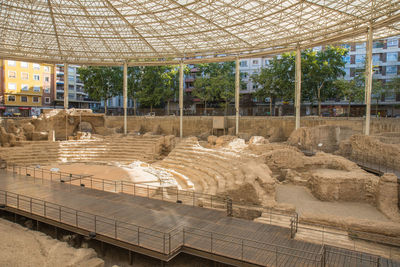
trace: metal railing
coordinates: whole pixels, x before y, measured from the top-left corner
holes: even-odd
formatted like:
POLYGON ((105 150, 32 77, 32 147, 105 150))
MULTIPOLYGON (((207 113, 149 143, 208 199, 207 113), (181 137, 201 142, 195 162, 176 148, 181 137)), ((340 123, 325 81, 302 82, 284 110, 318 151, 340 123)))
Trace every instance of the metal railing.
MULTIPOLYGON (((356 261, 371 266, 379 266, 380 257, 372 255, 365 256, 365 254, 349 250, 326 245, 322 237, 321 250, 317 252, 278 245, 279 244, 258 241, 196 228, 188 226, 179 226, 169 231, 165 232, 101 216, 31 197, 6 191, 0 189, 0 202, 6 206, 11 207, 55 221, 76 227, 84 230, 149 249, 169 256, 184 246, 207 252, 224 256, 243 261, 271 266, 284 266, 290 259, 290 263, 300 262, 305 266, 324 266, 335 260, 334 256, 339 256, 346 262, 356 261)), ((91 177, 79 177, 79 179, 64 180, 70 185, 83 185, 82 181, 90 182, 91 188, 96 188, 97 182, 103 190, 113 192, 124 191, 122 186, 118 189, 117 182, 91 177)), ((43 174, 52 172, 45 170, 31 174, 34 167, 17 167, 13 165, 6 166, 17 173, 30 176, 34 179, 39 179, 43 183, 46 179, 43 174)), ((295 218, 291 215, 286 215, 290 218, 291 238, 299 230, 308 229, 321 232, 322 236, 329 233, 324 227, 322 231, 314 228, 309 228, 298 225, 297 213, 295 218)), ((54 175, 53 181, 62 181, 71 175, 54 175)), ((141 194, 150 195, 156 192, 148 190, 141 194)), ((133 184, 139 188, 148 188, 139 185, 133 184)), ((281 216, 281 213, 274 213, 281 216)), ((180 196, 181 192, 175 196, 180 196)), ((333 233, 339 236, 341 234, 333 233)))
MULTIPOLYGON (((32 177, 34 180, 39 179, 43 182, 44 180, 57 181, 71 185, 73 185, 110 192, 129 194, 135 196, 145 197, 151 199, 179 203, 186 205, 222 210, 226 210, 229 197, 220 195, 214 195, 185 190, 180 190, 175 187, 160 187, 136 183, 127 181, 102 179, 91 176, 74 175, 69 173, 61 172, 55 172, 46 169, 33 167, 14 165, 16 164, 6 164, 7 171, 18 174, 32 177)), ((298 220, 298 216, 296 212, 290 212, 278 211, 271 208, 244 202, 232 202, 233 211, 241 209, 258 211, 270 217, 277 216, 284 217, 288 222, 287 227, 291 229, 291 236, 293 236, 297 230, 298 220), (291 227, 291 221, 295 223, 291 227)), ((272 219, 268 222, 272 225, 272 219)))
POLYGON ((43 200, 3 190, 0 190, 0 203, 13 208, 48 219, 52 221, 68 225, 100 235, 104 236, 158 252, 165 255, 170 255, 177 251, 183 246, 243 261, 259 264, 264 264, 271 262, 276 266, 285 266, 281 263, 284 259, 294 261, 301 261, 305 263, 305 266, 320 266, 322 257, 320 253, 292 248, 278 245, 219 233, 186 226, 179 226, 167 232, 164 232, 149 228, 97 215, 43 200), (255 257, 257 254, 262 256, 255 257))
POLYGON ((397 175, 400 179, 400 166, 399 162, 396 161, 394 157, 392 158, 384 158, 376 156, 376 154, 357 153, 353 153, 348 155, 344 155, 345 157, 363 167, 373 170, 377 171, 383 174, 386 173, 393 173, 397 175))

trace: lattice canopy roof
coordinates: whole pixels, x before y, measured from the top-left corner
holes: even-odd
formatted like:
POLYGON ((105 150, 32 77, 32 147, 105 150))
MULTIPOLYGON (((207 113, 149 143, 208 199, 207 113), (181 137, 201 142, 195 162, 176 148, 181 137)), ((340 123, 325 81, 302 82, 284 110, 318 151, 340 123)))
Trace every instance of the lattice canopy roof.
POLYGON ((372 22, 374 33, 374 39, 400 34, 400 1, 388 0, 272 0, 265 1, 257 0, 134 0, 0 0, 0 57, 60 63, 65 62, 84 64, 120 64, 124 61, 130 62, 167 60, 171 62, 178 59, 201 57, 212 61, 217 57, 232 58, 236 56, 245 57, 256 56, 292 50, 299 44, 303 48, 330 43, 366 40, 367 25, 372 22))

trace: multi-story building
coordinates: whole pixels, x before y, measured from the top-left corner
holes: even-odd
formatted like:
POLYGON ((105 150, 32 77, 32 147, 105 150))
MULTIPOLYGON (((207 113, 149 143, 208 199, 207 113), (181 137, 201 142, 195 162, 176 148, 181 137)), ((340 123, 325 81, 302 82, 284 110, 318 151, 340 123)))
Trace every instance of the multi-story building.
MULTIPOLYGON (((68 96, 69 108, 96 108, 100 106, 100 102, 89 99, 88 95, 84 90, 84 83, 80 80, 80 76, 77 70, 80 66, 72 65, 68 65, 68 96)), ((56 64, 56 90, 54 107, 64 107, 64 83, 65 79, 64 74, 64 65, 60 64, 56 64)))
POLYGON ((1 95, 2 99, 1 100, 0 114, 5 115, 22 116, 39 115, 42 108, 51 105, 52 99, 52 93, 54 90, 54 66, 49 64, 42 64, 26 62, 22 62, 11 60, 1 60, 1 73, 0 77, 1 95))

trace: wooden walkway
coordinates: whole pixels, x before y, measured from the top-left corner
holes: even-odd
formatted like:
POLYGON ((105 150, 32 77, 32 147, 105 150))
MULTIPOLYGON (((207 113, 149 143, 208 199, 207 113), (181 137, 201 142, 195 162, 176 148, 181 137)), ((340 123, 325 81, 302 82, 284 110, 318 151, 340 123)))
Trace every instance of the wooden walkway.
POLYGON ((163 201, 119 193, 112 193, 63 183, 56 181, 40 180, 3 171, 0 171, 0 204, 5 204, 7 208, 11 208, 59 223, 61 227, 65 225, 90 232, 106 238, 109 242, 126 248, 130 245, 131 250, 138 248, 155 252, 152 256, 160 255, 161 260, 169 260, 181 251, 204 257, 209 257, 222 262, 234 264, 252 264, 264 266, 320 266, 324 260, 327 266, 377 266, 378 257, 366 254, 304 242, 290 238, 290 229, 226 216, 225 212, 163 201))

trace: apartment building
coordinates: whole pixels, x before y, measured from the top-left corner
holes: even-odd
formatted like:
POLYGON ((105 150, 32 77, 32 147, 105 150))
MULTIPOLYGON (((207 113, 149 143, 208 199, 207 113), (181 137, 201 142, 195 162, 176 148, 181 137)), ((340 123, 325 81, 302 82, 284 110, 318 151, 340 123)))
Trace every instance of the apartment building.
POLYGON ((1 98, 0 115, 17 116, 22 116, 39 115, 42 108, 50 107, 53 101, 52 92, 54 92, 54 66, 50 64, 42 64, 9 60, 1 60, 1 72, 0 76, 1 98))
POLYGON ((60 64, 57 64, 55 69, 56 77, 55 105, 55 106, 60 108, 64 106, 64 83, 66 78, 68 79, 68 96, 69 108, 97 108, 100 106, 100 102, 89 99, 88 94, 84 90, 84 85, 77 70, 81 66, 73 65, 68 65, 68 78, 64 74, 64 65, 60 64))

